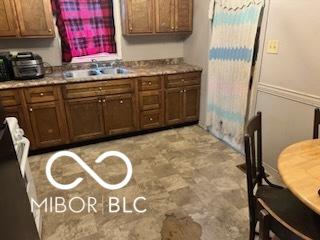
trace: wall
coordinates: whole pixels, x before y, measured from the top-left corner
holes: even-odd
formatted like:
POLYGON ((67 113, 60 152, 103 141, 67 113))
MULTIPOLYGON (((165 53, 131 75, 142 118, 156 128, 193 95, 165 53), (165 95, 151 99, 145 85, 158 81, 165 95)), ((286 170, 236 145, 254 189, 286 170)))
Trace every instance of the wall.
POLYGON ((200 66, 203 68, 201 88, 201 93, 200 116, 200 125, 205 126, 206 113, 207 91, 207 81, 208 59, 209 40, 210 30, 210 22, 208 18, 209 0, 202 0, 200 1, 194 1, 194 20, 193 24, 194 26, 193 33, 184 43, 184 49, 183 49, 185 61, 188 63, 200 66))
POLYGON ((265 28, 265 43, 272 39, 279 40, 279 54, 266 54, 266 43, 261 52, 260 70, 256 75, 257 83, 255 89, 257 90, 254 96, 253 107, 254 111, 262 111, 263 117, 263 140, 264 160, 267 166, 270 170, 277 171, 277 158, 281 151, 287 146, 295 142, 312 138, 313 114, 314 106, 320 106, 320 86, 319 82, 320 72, 320 57, 319 53, 320 31, 319 27, 320 21, 319 14, 320 2, 316 0, 300 1, 302 0, 270 0, 268 17, 265 28))

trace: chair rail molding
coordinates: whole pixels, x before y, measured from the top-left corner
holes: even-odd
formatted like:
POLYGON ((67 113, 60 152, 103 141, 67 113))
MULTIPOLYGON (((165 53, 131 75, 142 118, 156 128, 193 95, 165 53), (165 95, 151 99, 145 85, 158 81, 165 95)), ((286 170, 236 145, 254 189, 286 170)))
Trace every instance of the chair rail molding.
POLYGON ((258 92, 261 92, 269 94, 286 99, 294 101, 300 103, 312 106, 320 106, 320 96, 310 94, 303 92, 298 91, 274 85, 267 84, 265 83, 259 82, 258 87, 258 92))

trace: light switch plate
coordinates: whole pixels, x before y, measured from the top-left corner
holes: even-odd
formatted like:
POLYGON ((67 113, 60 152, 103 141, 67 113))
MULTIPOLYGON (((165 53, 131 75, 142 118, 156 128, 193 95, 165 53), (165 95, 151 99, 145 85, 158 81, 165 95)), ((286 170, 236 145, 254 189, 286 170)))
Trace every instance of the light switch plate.
POLYGON ((268 42, 267 49, 267 53, 274 54, 278 54, 279 50, 279 40, 269 40, 268 42))

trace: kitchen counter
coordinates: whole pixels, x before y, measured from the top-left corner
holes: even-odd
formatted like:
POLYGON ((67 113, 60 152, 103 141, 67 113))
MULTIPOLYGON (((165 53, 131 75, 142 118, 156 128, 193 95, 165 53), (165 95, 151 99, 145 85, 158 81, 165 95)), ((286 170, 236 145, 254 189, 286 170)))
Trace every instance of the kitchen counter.
POLYGON ((144 60, 144 64, 139 66, 139 64, 133 64, 130 66, 126 66, 124 63, 124 67, 130 71, 126 74, 108 74, 97 76, 91 76, 83 78, 64 78, 61 69, 57 70, 50 74, 47 74, 44 78, 40 79, 30 80, 25 80, 19 81, 13 80, 0 83, 0 90, 16 88, 20 88, 37 86, 50 85, 56 85, 70 83, 74 83, 96 81, 112 79, 119 79, 140 77, 149 76, 169 74, 184 73, 198 71, 203 70, 199 67, 191 65, 181 62, 173 62, 173 64, 160 62, 158 63, 153 60, 151 64, 147 64, 144 60))

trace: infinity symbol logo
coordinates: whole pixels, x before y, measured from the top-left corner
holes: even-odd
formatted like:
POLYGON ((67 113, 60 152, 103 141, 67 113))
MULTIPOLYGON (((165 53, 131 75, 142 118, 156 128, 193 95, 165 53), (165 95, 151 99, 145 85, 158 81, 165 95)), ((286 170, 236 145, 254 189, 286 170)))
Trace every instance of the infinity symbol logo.
POLYGON ((69 157, 76 161, 95 181, 104 188, 110 190, 116 190, 122 188, 127 185, 130 180, 132 176, 132 165, 128 157, 124 154, 120 152, 116 151, 109 151, 104 153, 98 157, 95 161, 97 163, 101 163, 109 157, 117 157, 121 159, 125 162, 127 169, 127 174, 123 181, 117 184, 110 184, 106 182, 102 179, 76 154, 72 152, 68 151, 60 151, 51 156, 48 161, 46 167, 46 174, 49 181, 52 185, 59 189, 64 190, 68 190, 72 189, 76 187, 83 181, 82 177, 77 178, 75 181, 69 184, 63 184, 59 183, 53 178, 51 170, 52 166, 55 161, 61 157, 69 157))

